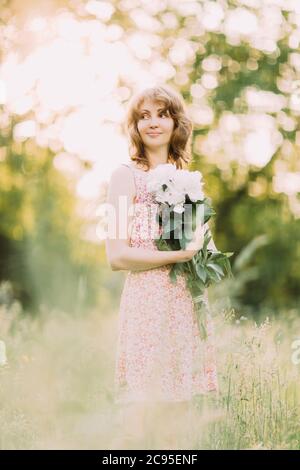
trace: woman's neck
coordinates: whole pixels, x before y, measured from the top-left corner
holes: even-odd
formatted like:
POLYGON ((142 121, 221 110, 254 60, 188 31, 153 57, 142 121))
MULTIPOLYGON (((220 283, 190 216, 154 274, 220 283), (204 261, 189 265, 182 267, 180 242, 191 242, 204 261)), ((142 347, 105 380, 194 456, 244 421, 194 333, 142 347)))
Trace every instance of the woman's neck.
POLYGON ((146 155, 150 169, 154 169, 155 168, 159 165, 169 163, 170 161, 170 157, 167 152, 165 148, 161 148, 155 153, 151 153, 151 151, 147 150, 146 155))

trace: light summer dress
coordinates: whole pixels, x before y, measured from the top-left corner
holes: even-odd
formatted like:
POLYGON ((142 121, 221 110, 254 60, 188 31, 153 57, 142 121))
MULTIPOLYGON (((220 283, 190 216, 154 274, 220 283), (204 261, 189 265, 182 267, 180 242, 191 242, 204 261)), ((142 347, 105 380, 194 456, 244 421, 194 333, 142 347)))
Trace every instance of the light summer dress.
MULTIPOLYGON (((218 384, 213 320, 209 312, 206 325, 208 336, 207 341, 202 341, 199 335, 198 326, 193 306, 191 294, 185 284, 184 275, 178 275, 176 284, 172 284, 169 275, 171 264, 143 271, 128 271, 122 292, 120 301, 114 382, 114 399, 116 404, 146 401, 164 401, 173 402, 191 400, 195 395, 218 391, 218 384)), ((130 246, 157 250, 153 237, 153 222, 158 228, 158 223, 153 216, 154 198, 147 190, 146 183, 147 171, 136 168, 133 163, 124 164, 133 170, 136 192, 133 220, 130 235, 130 246)))

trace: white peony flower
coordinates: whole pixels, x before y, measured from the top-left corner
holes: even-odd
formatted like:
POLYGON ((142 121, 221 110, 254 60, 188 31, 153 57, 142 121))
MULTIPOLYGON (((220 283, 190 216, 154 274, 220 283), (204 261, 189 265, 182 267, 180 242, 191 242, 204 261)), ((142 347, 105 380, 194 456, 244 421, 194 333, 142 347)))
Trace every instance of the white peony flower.
POLYGON ((164 203, 175 206, 174 211, 180 213, 184 211, 183 205, 186 199, 186 195, 188 195, 191 201, 194 202, 205 198, 202 189, 203 182, 201 181, 202 177, 201 173, 198 171, 191 172, 187 170, 178 170, 174 164, 161 164, 154 169, 149 171, 147 182, 147 190, 155 195, 156 202, 164 203))
POLYGON ((159 190, 164 184, 169 185, 172 180, 174 174, 177 170, 175 164, 160 164, 154 169, 149 171, 147 178, 147 188, 149 192, 155 192, 159 190))
POLYGON ((187 170, 177 170, 172 179, 172 185, 174 189, 178 192, 182 194, 182 198, 188 195, 190 199, 194 202, 199 199, 203 199, 204 195, 202 189, 203 182, 201 181, 202 177, 201 173, 199 171, 191 172, 187 170))
POLYGON ((199 171, 195 171, 190 173, 189 185, 187 195, 188 193, 189 198, 194 202, 198 200, 203 200, 205 196, 204 197, 204 193, 202 189, 203 186, 202 175, 199 171))

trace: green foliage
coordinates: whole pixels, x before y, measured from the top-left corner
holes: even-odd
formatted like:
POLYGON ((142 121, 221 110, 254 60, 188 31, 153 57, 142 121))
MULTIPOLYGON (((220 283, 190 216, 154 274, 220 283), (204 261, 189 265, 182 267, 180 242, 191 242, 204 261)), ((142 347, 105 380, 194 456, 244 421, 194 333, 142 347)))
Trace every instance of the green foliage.
POLYGON ((32 314, 38 310, 40 304, 67 309, 75 313, 81 308, 85 308, 100 301, 99 297, 101 278, 100 264, 104 262, 104 253, 96 246, 80 238, 83 224, 75 213, 76 200, 65 179, 53 166, 51 152, 35 148, 31 153, 27 153, 25 145, 18 149, 14 142, 7 141, 7 156, 0 164, 0 215, 1 219, 0 234, 1 279, 11 281, 14 288, 14 294, 32 314))

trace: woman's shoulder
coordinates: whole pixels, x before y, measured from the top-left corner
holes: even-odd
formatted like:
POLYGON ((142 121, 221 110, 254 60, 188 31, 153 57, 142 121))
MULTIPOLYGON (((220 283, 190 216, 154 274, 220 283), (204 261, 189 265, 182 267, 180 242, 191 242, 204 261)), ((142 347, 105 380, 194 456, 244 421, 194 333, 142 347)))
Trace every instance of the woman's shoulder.
POLYGON ((131 179, 132 177, 132 168, 130 167, 130 163, 120 163, 117 167, 112 170, 111 174, 110 179, 117 182, 122 182, 124 179, 125 177, 127 180, 127 177, 131 179))
POLYGON ((125 161, 127 162, 123 162, 119 165, 121 166, 124 167, 122 166, 131 167, 132 165, 133 164, 129 161, 125 161))
POLYGON ((139 168, 139 167, 138 163, 132 160, 128 160, 130 161, 122 162, 122 165, 129 166, 127 167, 134 168, 139 168))
POLYGON ((146 167, 138 163, 133 161, 128 161, 130 162, 123 163, 120 165, 130 168, 132 170, 140 172, 147 172, 146 167))
POLYGON ((131 164, 129 163, 120 163, 112 172, 112 174, 117 175, 123 175, 130 172, 132 169, 131 164))
POLYGON ((138 167, 138 166, 135 162, 129 161, 131 162, 126 161, 128 162, 123 162, 117 167, 113 170, 111 174, 111 178, 115 179, 120 180, 126 176, 131 175, 133 179, 135 174, 147 173, 144 169, 138 167))

